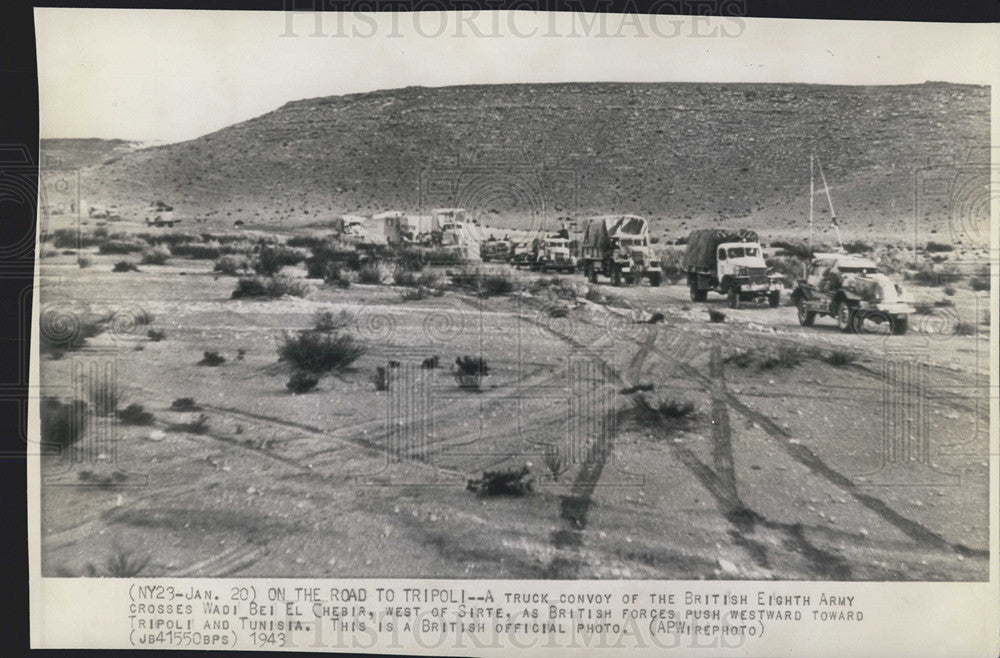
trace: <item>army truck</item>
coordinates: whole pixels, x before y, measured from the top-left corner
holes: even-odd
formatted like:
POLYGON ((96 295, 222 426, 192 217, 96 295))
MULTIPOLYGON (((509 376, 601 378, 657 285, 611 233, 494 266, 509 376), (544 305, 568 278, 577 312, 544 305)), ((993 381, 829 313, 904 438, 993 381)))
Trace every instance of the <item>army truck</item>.
POLYGON ((650 247, 648 222, 644 218, 630 215, 607 215, 588 218, 586 222, 582 240, 580 244, 580 263, 590 283, 597 283, 599 275, 608 277, 614 285, 633 284, 646 277, 652 286, 659 286, 662 281, 662 270, 660 262, 650 247))
POLYGON ((766 266, 756 232, 749 230, 702 229, 693 231, 689 236, 683 264, 686 271, 691 301, 704 303, 710 290, 725 295, 731 308, 738 308, 742 301, 766 299, 771 307, 779 306, 783 279, 782 275, 773 272, 766 266))
POLYGON ((568 238, 557 236, 551 236, 542 238, 537 238, 532 241, 532 253, 533 257, 530 262, 530 268, 546 272, 553 270, 571 273, 576 269, 577 259, 571 255, 568 238))
POLYGON ((879 271, 877 264, 868 259, 840 253, 815 253, 804 279, 798 281, 791 298, 798 310, 798 321, 803 326, 812 326, 817 315, 834 317, 841 331, 859 333, 863 331, 865 321, 881 324, 887 323, 893 335, 902 335, 908 332, 909 315, 915 312, 908 295, 901 286, 879 271))
POLYGON ((510 260, 512 255, 512 245, 510 240, 504 239, 496 239, 492 238, 481 242, 479 246, 480 252, 480 257, 483 262, 506 262, 510 260))

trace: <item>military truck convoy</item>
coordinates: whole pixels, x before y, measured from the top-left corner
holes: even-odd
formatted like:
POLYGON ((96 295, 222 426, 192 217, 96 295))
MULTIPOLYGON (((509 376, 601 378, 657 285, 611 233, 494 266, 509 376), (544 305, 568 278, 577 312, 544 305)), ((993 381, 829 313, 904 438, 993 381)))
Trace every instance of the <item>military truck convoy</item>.
POLYGON ((780 304, 780 292, 783 286, 783 277, 770 270, 763 260, 762 249, 755 232, 744 229, 733 231, 717 229, 694 230, 690 235, 684 257, 684 262, 691 300, 695 302, 705 302, 709 290, 725 295, 731 308, 738 308, 742 301, 767 299, 769 306, 776 307, 780 304))
POLYGON ((608 215, 589 218, 586 224, 581 245, 580 262, 585 274, 591 283, 597 283, 599 275, 608 277, 614 285, 632 285, 644 278, 648 279, 651 286, 660 286, 662 279, 662 270, 660 262, 650 247, 648 222, 640 217, 629 215, 608 215))

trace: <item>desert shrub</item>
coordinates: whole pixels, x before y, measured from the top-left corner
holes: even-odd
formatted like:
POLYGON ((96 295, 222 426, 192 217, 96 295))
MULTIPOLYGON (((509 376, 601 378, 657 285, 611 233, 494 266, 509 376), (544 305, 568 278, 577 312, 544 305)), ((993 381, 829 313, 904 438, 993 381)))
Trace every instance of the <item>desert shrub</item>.
MULTIPOLYGON (((52 242, 54 247, 59 249, 72 248, 81 248, 94 246, 99 243, 99 239, 93 236, 93 234, 89 235, 70 228, 60 228, 51 233, 52 242)), ((106 231, 102 238, 106 236, 106 231)))
POLYGON ((305 236, 298 235, 290 237, 286 242, 286 245, 290 247, 300 247, 307 248, 311 250, 322 245, 326 242, 326 238, 318 236, 305 236))
POLYGON ((313 389, 318 385, 319 379, 316 375, 304 372, 296 371, 291 377, 286 386, 292 393, 299 394, 305 393, 313 389))
POLYGON ((785 241, 772 241, 771 247, 782 250, 788 254, 802 260, 807 260, 811 258, 811 250, 805 243, 792 243, 785 241))
POLYGON ((873 247, 868 243, 859 239, 842 244, 844 249, 849 254, 853 254, 868 253, 872 251, 873 247))
POLYGON ((954 307, 954 302, 953 300, 945 298, 934 301, 934 307, 954 307))
POLYGON ((47 397, 40 400, 40 435, 43 443, 65 448, 77 442, 85 432, 87 416, 87 403, 81 400, 75 399, 68 403, 64 403, 57 399, 47 397))
POLYGON ((849 351, 838 349, 834 349, 822 359, 827 363, 837 367, 848 365, 857 360, 857 355, 849 351))
POLYGON ((378 284, 382 283, 383 277, 383 268, 379 261, 373 261, 362 266, 358 273, 358 282, 366 284, 378 284))
POLYGON ((62 256, 63 255, 77 255, 77 251, 73 249, 66 249, 61 251, 62 256))
POLYGON ((436 369, 439 365, 439 359, 438 355, 434 355, 426 358, 421 362, 421 369, 436 369))
POLYGON ((231 298, 258 297, 267 295, 266 281, 263 277, 253 277, 241 277, 238 281, 236 289, 231 293, 231 298))
MULTIPOLYGON (((151 244, 166 244, 172 248, 178 245, 183 245, 202 241, 201 236, 185 233, 165 232, 148 236, 144 236, 147 242, 151 244)), ((178 252, 174 251, 175 255, 178 252)))
POLYGON ((77 262, 80 268, 87 268, 91 266, 93 262, 91 258, 87 257, 80 257, 77 262))
POLYGON ((950 296, 948 297, 953 296, 956 292, 955 288, 951 286, 946 286, 943 291, 945 295, 950 296))
POLYGON ((304 297, 308 292, 308 284, 302 281, 280 275, 270 277, 262 277, 258 276, 242 277, 238 280, 237 287, 230 297, 234 299, 246 297, 264 297, 275 298, 287 295, 299 297, 304 297))
POLYGON ((950 252, 954 250, 954 246, 949 244, 942 243, 931 241, 929 241, 925 246, 924 250, 927 252, 950 252))
POLYGON ((117 549, 112 555, 108 557, 106 564, 109 576, 117 578, 133 578, 139 575, 149 563, 151 556, 147 554, 143 557, 134 556, 132 551, 121 549, 117 549))
POLYGON ((668 396, 651 399, 642 393, 633 397, 633 403, 639 412, 649 418, 677 421, 690 419, 694 414, 695 406, 692 402, 678 399, 668 396))
POLYGON ((725 357, 724 362, 728 364, 733 364, 741 368, 749 367, 754 359, 754 354, 752 350, 744 348, 740 348, 725 357))
POLYGON ((915 310, 917 314, 929 314, 934 309, 934 305, 928 302, 915 302, 913 305, 915 310))
POLYGON ((972 323, 964 321, 959 321, 954 325, 953 334, 961 336, 970 336, 976 334, 976 328, 972 323))
POLYGON ((465 356, 456 358, 455 366, 453 373, 457 383, 460 388, 479 391, 481 387, 483 378, 489 376, 489 367, 485 360, 481 357, 465 356))
POLYGON ((313 317, 314 331, 329 332, 346 328, 355 322, 353 316, 345 310, 341 310, 336 316, 330 311, 317 311, 313 317))
POLYGON ((803 277, 803 262, 795 257, 784 256, 786 257, 776 257, 770 258, 765 261, 766 266, 770 268, 776 273, 784 275, 786 282, 793 282, 803 277))
POLYGON ((160 342, 166 338, 166 332, 162 330, 151 329, 147 331, 147 337, 153 342, 160 342))
POLYGON ((772 349, 766 349, 760 361, 759 367, 764 370, 781 367, 784 368, 792 368, 801 364, 804 356, 801 348, 796 345, 790 345, 784 344, 772 349))
POLYGON ((977 275, 970 278, 969 283, 971 290, 978 292, 990 290, 990 280, 988 276, 981 276, 977 275))
POLYGON ((343 369, 349 366, 367 350, 351 334, 337 332, 331 333, 305 330, 294 334, 286 334, 278 352, 280 360, 286 361, 299 369, 310 372, 323 372, 343 369))
POLYGON ((686 271, 683 265, 683 250, 677 249, 664 248, 659 251, 659 257, 664 280, 670 283, 675 283, 686 276, 686 271))
POLYGON ((203 354, 203 359, 196 364, 198 365, 212 367, 220 365, 227 360, 216 351, 205 351, 203 354))
POLYGON ((593 303, 602 303, 604 300, 604 296, 598 289, 594 287, 590 287, 584 295, 585 299, 593 303))
POLYGON ((396 249, 394 256, 398 267, 405 270, 418 272, 423 270, 427 263, 426 251, 419 247, 402 245, 396 249))
POLYGON ((164 246, 157 246, 143 252, 141 259, 141 263, 155 265, 164 265, 172 255, 170 250, 164 246))
POLYGON ((192 397, 185 397, 176 399, 173 401, 170 408, 174 411, 180 411, 184 412, 189 411, 200 411, 201 408, 192 397))
POLYGON ((907 278, 914 283, 918 285, 931 286, 941 285, 954 282, 959 278, 959 273, 954 265, 945 266, 937 269, 931 263, 923 263, 916 271, 909 273, 907 278))
POLYGON ((709 309, 708 311, 710 322, 717 323, 722 323, 726 321, 726 316, 723 312, 713 309, 709 309))
POLYGON ((306 255, 298 250, 293 248, 276 245, 264 245, 259 250, 253 261, 253 270, 261 275, 272 276, 278 273, 283 267, 296 265, 306 260, 306 255))
POLYGON ((459 252, 438 247, 424 252, 424 261, 426 265, 443 266, 455 266, 464 264, 465 260, 459 252))
POLYGON ((128 261, 120 261, 115 263, 112 270, 114 272, 120 273, 129 272, 138 272, 139 270, 135 263, 128 261))
POLYGON ((143 241, 134 239, 109 240, 100 244, 98 250, 100 254, 126 255, 132 253, 143 252, 149 245, 143 241))
POLYGON ((309 278, 327 278, 328 265, 334 264, 339 268, 354 270, 360 269, 361 256, 355 248, 328 241, 326 241, 312 248, 312 256, 305 260, 305 264, 309 278))
POLYGON ((399 291, 399 294, 402 301, 419 301, 425 299, 430 296, 431 292, 429 289, 421 286, 422 287, 406 287, 399 291))
POLYGON ((214 260, 219 258, 222 254, 221 244, 214 240, 213 242, 205 243, 192 242, 179 244, 173 247, 172 251, 175 256, 186 256, 192 259, 205 260, 214 260))
POLYGON ((467 490, 474 492, 481 497, 506 495, 515 496, 523 496, 532 493, 534 489, 535 476, 531 472, 530 465, 524 465, 519 467, 500 469, 483 470, 481 478, 470 478, 467 482, 467 490))
POLYGON ((439 281, 439 275, 433 272, 411 269, 398 263, 393 273, 393 280, 396 285, 407 286, 421 286, 430 288, 436 287, 439 281))
POLYGON ((133 403, 127 406, 118 412, 118 418, 124 423, 134 425, 149 425, 153 423, 154 419, 153 414, 145 410, 141 404, 133 403))
POLYGON ((234 276, 246 273, 251 269, 251 259, 245 256, 233 254, 228 254, 222 256, 215 261, 213 271, 228 275, 234 276))
POLYGON ((495 270, 488 270, 481 268, 465 268, 458 273, 451 275, 454 283, 460 286, 472 289, 479 295, 483 297, 509 294, 519 289, 518 283, 507 271, 495 270))

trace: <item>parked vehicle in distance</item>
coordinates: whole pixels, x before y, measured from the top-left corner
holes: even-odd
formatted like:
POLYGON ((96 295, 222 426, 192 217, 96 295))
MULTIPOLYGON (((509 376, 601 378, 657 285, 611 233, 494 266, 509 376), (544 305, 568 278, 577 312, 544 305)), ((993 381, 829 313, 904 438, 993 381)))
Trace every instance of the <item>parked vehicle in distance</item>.
POLYGON ((175 224, 181 221, 174 219, 174 211, 173 207, 161 201, 153 201, 144 211, 146 226, 164 227, 162 226, 171 227, 175 224))
POLYGON ((704 303, 710 290, 725 295, 731 308, 738 308, 742 301, 767 299, 769 306, 776 307, 780 304, 780 292, 783 285, 783 276, 774 272, 766 266, 756 232, 749 230, 702 229, 693 231, 689 236, 683 263, 686 271, 691 301, 704 303))
POLYGON ((608 215, 589 218, 586 222, 580 249, 580 262, 590 283, 597 283, 599 274, 608 277, 614 285, 631 285, 646 277, 652 286, 659 286, 662 281, 662 271, 660 262, 650 247, 648 222, 644 218, 630 215, 608 215))
POLYGON ((907 334, 909 315, 915 312, 909 297, 902 287, 878 271, 878 265, 868 259, 840 253, 816 253, 804 279, 799 280, 792 294, 792 300, 798 310, 798 321, 803 326, 812 326, 817 315, 829 315, 835 319, 842 332, 861 332, 865 321, 888 324, 893 335, 907 334))

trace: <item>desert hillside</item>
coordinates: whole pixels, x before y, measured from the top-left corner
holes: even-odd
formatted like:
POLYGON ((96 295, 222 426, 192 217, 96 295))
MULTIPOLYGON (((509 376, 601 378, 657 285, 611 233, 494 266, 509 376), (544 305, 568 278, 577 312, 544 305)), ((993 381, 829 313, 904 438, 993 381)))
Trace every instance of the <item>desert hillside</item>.
MULTIPOLYGON (((417 210, 456 204, 472 209, 486 224, 518 226, 530 221, 554 221, 558 216, 621 211, 646 215, 669 237, 706 224, 751 224, 772 235, 806 230, 810 151, 820 156, 845 236, 893 236, 913 225, 916 176, 941 173, 951 181, 919 206, 923 231, 944 233, 954 209, 955 173, 976 177, 988 174, 988 159, 974 154, 989 143, 989 88, 938 83, 883 88, 803 85, 571 83, 400 89, 292 102, 270 113, 187 142, 116 153, 85 169, 83 196, 95 203, 118 203, 126 213, 136 213, 153 198, 170 201, 183 216, 205 220, 206 225, 229 225, 238 218, 260 227, 289 228, 324 220, 343 213, 369 214, 388 209, 417 210), (935 167, 942 163, 966 163, 979 160, 975 167, 935 167)), ((820 231, 827 225, 826 197, 816 196, 820 231)))

